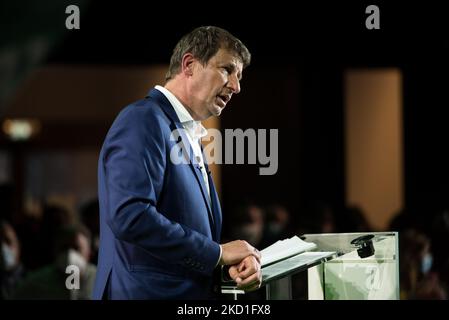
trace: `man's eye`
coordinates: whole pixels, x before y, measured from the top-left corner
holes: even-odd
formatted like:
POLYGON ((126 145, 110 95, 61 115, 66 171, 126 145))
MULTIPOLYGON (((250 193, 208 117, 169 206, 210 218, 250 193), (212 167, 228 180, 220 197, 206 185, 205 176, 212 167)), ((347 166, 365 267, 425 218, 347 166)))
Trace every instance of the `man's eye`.
POLYGON ((225 67, 223 69, 227 74, 231 74, 232 72, 231 68, 225 67))

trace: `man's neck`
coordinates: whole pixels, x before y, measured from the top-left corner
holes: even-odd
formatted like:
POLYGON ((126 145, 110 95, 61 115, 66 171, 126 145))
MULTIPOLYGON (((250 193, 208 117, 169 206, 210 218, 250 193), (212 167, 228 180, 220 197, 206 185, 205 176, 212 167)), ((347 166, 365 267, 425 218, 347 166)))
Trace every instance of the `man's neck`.
POLYGON ((201 121, 203 120, 200 115, 195 112, 190 106, 189 100, 186 87, 177 83, 176 79, 173 79, 168 82, 163 86, 168 90, 179 100, 195 121, 201 121))

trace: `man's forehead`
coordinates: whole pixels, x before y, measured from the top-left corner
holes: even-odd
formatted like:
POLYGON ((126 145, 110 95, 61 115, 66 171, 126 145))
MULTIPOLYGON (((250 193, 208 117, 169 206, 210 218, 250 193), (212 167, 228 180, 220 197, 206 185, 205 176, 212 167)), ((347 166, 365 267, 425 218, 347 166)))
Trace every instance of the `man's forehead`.
POLYGON ((214 57, 218 61, 223 63, 224 62, 235 64, 237 66, 241 69, 243 65, 242 59, 240 58, 238 54, 232 51, 225 49, 220 48, 214 57))

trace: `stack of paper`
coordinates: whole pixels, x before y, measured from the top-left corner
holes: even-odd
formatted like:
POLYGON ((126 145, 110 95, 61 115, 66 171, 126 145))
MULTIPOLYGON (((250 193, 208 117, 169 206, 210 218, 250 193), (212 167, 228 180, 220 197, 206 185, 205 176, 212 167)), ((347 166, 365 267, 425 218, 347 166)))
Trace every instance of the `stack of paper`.
POLYGON ((317 247, 315 243, 312 243, 301 240, 299 237, 295 236, 288 239, 280 240, 270 246, 266 248, 261 251, 262 258, 261 259, 261 266, 263 267, 272 263, 285 259, 303 252, 315 249, 317 247))

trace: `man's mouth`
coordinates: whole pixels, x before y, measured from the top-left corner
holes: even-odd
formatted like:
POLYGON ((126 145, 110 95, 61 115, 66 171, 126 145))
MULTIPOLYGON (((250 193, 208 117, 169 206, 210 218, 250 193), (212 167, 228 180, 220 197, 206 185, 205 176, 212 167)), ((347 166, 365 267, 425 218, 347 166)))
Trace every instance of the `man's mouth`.
POLYGON ((231 96, 229 95, 219 95, 217 96, 219 100, 220 102, 221 100, 223 107, 228 103, 231 98, 231 96))

